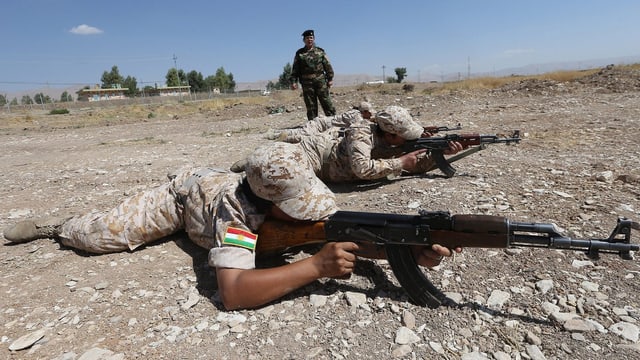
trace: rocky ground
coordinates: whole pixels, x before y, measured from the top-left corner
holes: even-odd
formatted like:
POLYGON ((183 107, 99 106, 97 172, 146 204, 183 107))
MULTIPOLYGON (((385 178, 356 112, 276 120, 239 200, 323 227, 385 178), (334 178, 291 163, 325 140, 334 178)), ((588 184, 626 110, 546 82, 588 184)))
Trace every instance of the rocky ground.
MULTIPOLYGON (((539 249, 468 249, 428 273, 433 283, 460 305, 430 309, 411 304, 385 261, 362 260, 350 280, 323 280, 304 287, 284 299, 256 310, 225 312, 218 303, 215 276, 207 266, 207 252, 193 245, 183 233, 134 252, 93 256, 60 247, 55 241, 45 239, 18 245, 3 244, 0 254, 0 358, 15 359, 301 359, 405 358, 410 359, 639 359, 640 271, 637 260, 627 261, 608 254, 595 261, 580 252, 539 249)), ((574 238, 606 238, 622 216, 640 221, 640 74, 612 67, 572 82, 521 80, 494 90, 440 91, 418 88, 409 93, 390 85, 334 89, 334 101, 341 112, 366 97, 379 108, 392 103, 408 107, 423 125, 462 125, 463 132, 506 133, 519 128, 525 140, 516 146, 494 145, 456 163, 457 175, 448 179, 438 173, 363 184, 334 186, 342 209, 413 214, 420 209, 504 216, 515 221, 556 223, 574 238)), ((226 168, 261 143, 267 129, 296 126, 305 121, 302 100, 288 92, 253 99, 243 98, 187 103, 76 108, 66 115, 50 115, 37 111, 0 113, 0 227, 34 216, 80 214, 93 209, 107 209, 132 193, 163 183, 167 172, 185 165, 206 165, 226 168)), ((284 260, 307 255, 297 252, 284 260)), ((631 232, 636 242, 640 231, 631 232)))

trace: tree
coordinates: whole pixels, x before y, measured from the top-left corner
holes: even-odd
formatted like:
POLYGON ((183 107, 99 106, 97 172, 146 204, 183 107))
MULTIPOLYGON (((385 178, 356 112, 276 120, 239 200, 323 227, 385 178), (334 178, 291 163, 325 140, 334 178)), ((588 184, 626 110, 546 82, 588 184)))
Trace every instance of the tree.
POLYGON ((406 76, 407 71, 405 67, 401 67, 403 68, 395 68, 395 72, 397 77, 397 83, 401 83, 402 81, 406 76))
POLYGON ((29 95, 23 95, 21 100, 21 104, 24 105, 29 105, 34 103, 32 99, 29 95))
POLYGON ((236 84, 233 78, 233 73, 226 74, 223 67, 217 69, 215 76, 208 76, 204 81, 206 87, 210 89, 217 88, 224 92, 234 92, 236 84))
POLYGON ((277 89, 277 84, 276 84, 271 81, 269 81, 266 86, 266 90, 270 91, 276 89, 277 89))
POLYGON ((40 104, 51 103, 52 101, 52 100, 48 95, 44 95, 42 92, 37 94, 33 98, 36 104, 40 104))
POLYGON ((290 88, 292 84, 290 79, 291 77, 292 71, 292 67, 290 63, 288 63, 284 66, 282 74, 279 77, 278 81, 276 85, 279 89, 288 89, 290 88))
POLYGON ((188 84, 191 88, 191 91, 197 92, 201 92, 205 90, 205 86, 204 79, 202 73, 192 70, 187 75, 187 80, 188 84))
POLYGON ((73 97, 66 91, 65 91, 61 94, 60 101, 63 102, 71 102, 73 101, 73 97))
POLYGON ((101 88, 105 89, 108 88, 112 88, 115 86, 120 86, 124 83, 124 79, 119 73, 118 67, 114 65, 111 70, 111 72, 104 71, 101 79, 102 83, 101 88))
POLYGON ((0 94, 0 106, 2 106, 6 105, 7 101, 7 100, 6 96, 0 94))
POLYGON ((127 90, 125 94, 130 97, 133 97, 138 94, 137 81, 135 77, 128 76, 123 80, 122 85, 123 88, 127 88, 127 90))
POLYGON ((167 73, 165 77, 166 81, 166 85, 169 87, 174 86, 179 86, 180 84, 180 80, 178 70, 175 68, 170 68, 167 73))
POLYGON ((14 97, 10 103, 11 106, 16 106, 18 105, 18 101, 16 97, 14 97))

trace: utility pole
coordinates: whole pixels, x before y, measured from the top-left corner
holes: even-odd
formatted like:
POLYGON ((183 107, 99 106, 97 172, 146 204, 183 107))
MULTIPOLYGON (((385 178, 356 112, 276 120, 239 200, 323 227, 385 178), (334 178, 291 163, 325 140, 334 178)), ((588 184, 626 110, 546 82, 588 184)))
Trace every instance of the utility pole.
POLYGON ((174 67, 176 71, 176 75, 178 79, 178 86, 179 86, 178 90, 180 98, 181 101, 182 99, 182 93, 181 88, 182 82, 180 78, 180 75, 178 71, 177 64, 176 60, 177 60, 175 53, 173 55, 174 67))
POLYGON ((382 80, 384 84, 385 81, 385 70, 386 66, 384 64, 382 67, 383 72, 382 75, 382 80))

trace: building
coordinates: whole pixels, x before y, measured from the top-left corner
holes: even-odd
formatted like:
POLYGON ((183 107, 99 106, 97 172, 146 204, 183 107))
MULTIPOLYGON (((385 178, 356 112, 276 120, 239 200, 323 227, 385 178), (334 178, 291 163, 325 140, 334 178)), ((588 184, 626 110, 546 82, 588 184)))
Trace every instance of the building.
POLYGON ((119 99, 124 99, 126 98, 125 94, 128 90, 128 88, 122 88, 119 84, 109 88, 104 89, 97 85, 91 89, 82 89, 77 92, 77 100, 80 101, 90 101, 88 102, 97 101, 119 99))
POLYGON ((181 86, 173 86, 150 88, 144 88, 145 96, 186 96, 190 95, 190 90, 191 86, 187 85, 181 86))

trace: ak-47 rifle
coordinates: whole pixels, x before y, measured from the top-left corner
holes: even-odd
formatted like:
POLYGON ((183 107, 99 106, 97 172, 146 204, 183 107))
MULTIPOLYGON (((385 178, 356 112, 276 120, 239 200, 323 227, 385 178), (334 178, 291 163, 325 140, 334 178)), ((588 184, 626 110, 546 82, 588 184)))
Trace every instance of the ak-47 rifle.
POLYGON ((638 251, 640 246, 631 242, 631 229, 640 230, 640 225, 625 218, 619 218, 616 226, 608 237, 603 239, 573 239, 562 234, 554 223, 539 223, 515 222, 503 217, 487 215, 452 215, 448 212, 441 211, 431 212, 421 210, 418 215, 408 215, 362 212, 338 211, 325 221, 301 223, 267 220, 258 231, 257 255, 266 255, 281 252, 289 248, 298 246, 331 241, 338 242, 356 242, 373 244, 382 248, 397 280, 413 301, 417 304, 434 308, 446 302, 446 296, 429 281, 415 259, 413 250, 415 246, 429 246, 439 244, 450 248, 461 247, 493 248, 534 247, 565 250, 575 250, 586 251, 591 258, 598 258, 600 253, 614 253, 626 260, 632 259, 631 251, 638 251))
POLYGON ((519 143, 521 140, 519 130, 515 130, 510 137, 486 134, 449 134, 438 137, 425 137, 414 140, 410 140, 405 142, 402 147, 405 152, 410 152, 421 149, 426 149, 430 151, 431 156, 435 161, 436 166, 448 177, 454 176, 456 170, 451 165, 451 163, 469 155, 485 148, 488 144, 497 143, 506 143, 504 144, 519 143), (459 142, 463 147, 468 150, 448 160, 444 156, 444 151, 449 148, 449 142, 454 141, 459 142))
POLYGON ((458 123, 455 127, 441 126, 427 126, 423 127, 425 132, 425 133, 432 134, 449 131, 461 130, 462 128, 460 123, 458 123))

